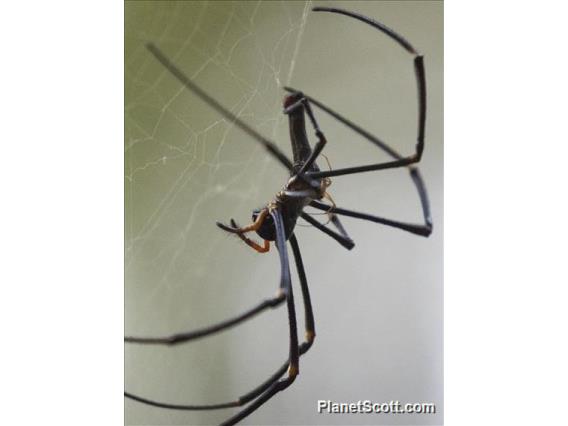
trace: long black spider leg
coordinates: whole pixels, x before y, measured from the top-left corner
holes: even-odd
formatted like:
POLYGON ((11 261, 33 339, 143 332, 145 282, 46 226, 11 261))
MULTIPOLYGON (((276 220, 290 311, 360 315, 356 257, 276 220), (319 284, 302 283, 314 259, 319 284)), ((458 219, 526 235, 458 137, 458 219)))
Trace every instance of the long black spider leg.
MULTIPOLYGON (((339 219, 332 215, 332 221, 335 220, 334 225, 340 230, 341 234, 335 232, 319 222, 308 214, 304 212, 301 213, 301 217, 316 228, 328 235, 338 242, 341 245, 350 251, 355 245, 352 239, 348 236, 343 227, 339 221, 339 219)), ((323 203, 318 203, 324 206, 327 206, 323 203)), ((329 205, 326 210, 330 209, 329 205)))
MULTIPOLYGON (((234 326, 249 319, 263 311, 269 308, 274 308, 280 305, 286 299, 288 290, 282 288, 282 281, 278 295, 274 298, 265 300, 255 307, 238 316, 204 328, 185 333, 181 333, 165 337, 125 337, 124 341, 128 343, 149 344, 156 344, 173 345, 187 342, 216 333, 234 326)), ((246 399, 252 392, 240 398, 236 401, 214 404, 192 405, 166 403, 142 397, 125 391, 124 396, 131 399, 145 404, 168 409, 189 410, 207 410, 227 408, 240 406, 249 401, 254 397, 246 399)), ((260 390, 257 394, 261 393, 266 388, 283 374, 283 372, 278 375, 272 376, 260 390)))
MULTIPOLYGON (((300 357, 306 353, 312 346, 316 335, 315 330, 315 322, 307 280, 298 242, 294 234, 291 234, 289 241, 292 247, 294 257, 297 271, 299 277, 302 293, 302 297, 305 314, 305 334, 306 340, 299 345, 298 349, 300 357)), ((239 398, 240 405, 245 404, 255 398, 266 390, 277 380, 284 374, 289 366, 289 359, 266 381, 253 390, 239 398)))
MULTIPOLYGON (((304 98, 374 144, 394 159, 396 161, 333 170, 329 171, 307 172, 306 174, 313 178, 319 178, 344 175, 391 168, 407 166, 420 161, 424 147, 424 137, 426 113, 426 89, 423 56, 418 53, 410 43, 401 36, 381 23, 359 14, 335 8, 316 7, 312 10, 342 14, 362 21, 383 32, 394 40, 414 56, 414 64, 418 94, 418 132, 416 150, 415 154, 408 157, 404 157, 378 138, 310 96, 303 94, 304 98)), ((428 236, 432 231, 432 224, 429 203, 424 183, 417 169, 409 167, 410 174, 419 194, 424 218, 424 225, 411 224, 339 208, 334 208, 318 201, 311 202, 312 206, 326 211, 372 221, 408 231, 419 235, 428 236)), ((284 87, 288 92, 295 93, 300 91, 289 87, 284 87)))
MULTIPOLYGON (((418 170, 413 167, 409 167, 410 175, 418 192, 423 212, 424 221, 424 225, 410 224, 366 214, 330 206, 314 200, 310 205, 316 208, 333 213, 343 215, 369 220, 379 223, 408 231, 420 235, 427 236, 431 234, 433 227, 431 217, 429 202, 425 185, 418 170)), ((394 167, 408 166, 405 159, 393 149, 385 143, 368 132, 345 118, 320 102, 304 94, 309 101, 341 122, 377 146, 389 155, 397 159, 397 161, 379 164, 374 170, 384 169, 394 167)), ((362 166, 363 170, 358 167, 311 173, 312 172, 305 173, 311 177, 321 177, 321 173, 328 175, 327 173, 340 172, 338 175, 343 175, 363 172, 368 170, 369 166, 362 166)), ((293 92, 298 92, 293 88, 284 88, 288 91, 293 92)))
POLYGON ((175 345, 187 342, 216 333, 237 325, 247 320, 269 308, 274 308, 280 305, 286 298, 285 292, 280 289, 278 294, 274 297, 263 301, 256 306, 239 315, 210 326, 188 332, 174 334, 169 336, 159 337, 137 337, 129 336, 124 338, 125 343, 148 344, 175 345))
MULTIPOLYGON (((320 178, 344 175, 401 167, 410 165, 419 161, 422 155, 423 147, 421 149, 419 158, 416 154, 407 157, 403 157, 392 148, 372 134, 360 127, 325 105, 308 95, 304 94, 307 100, 311 103, 330 115, 374 144, 396 160, 382 163, 324 171, 312 172, 309 171, 304 174, 311 178, 320 178)), ((290 87, 283 87, 286 91, 294 93, 298 91, 290 87)))
POLYGON ((299 372, 299 359, 300 353, 298 345, 297 327, 296 318, 287 251, 286 242, 286 238, 282 216, 280 210, 276 208, 270 212, 273 219, 276 233, 276 245, 280 254, 281 272, 281 289, 286 289, 289 326, 290 333, 289 338, 290 342, 289 346, 290 350, 288 369, 288 376, 274 383, 261 395, 249 405, 231 418, 222 423, 223 426, 233 425, 246 417, 255 411, 276 394, 290 386, 294 381, 299 372))
MULTIPOLYGON (((287 290, 283 290, 282 285, 276 298, 265 300, 256 307, 234 318, 222 322, 212 326, 186 333, 180 333, 172 336, 164 337, 125 337, 125 342, 130 343, 155 344, 163 344, 170 345, 188 342, 223 330, 241 323, 269 307, 275 307, 281 304, 286 298, 287 290)), ((168 409, 187 410, 208 410, 228 408, 241 406, 251 400, 267 388, 284 373, 285 367, 283 371, 275 374, 265 382, 257 388, 234 401, 214 404, 194 404, 190 405, 186 404, 174 404, 157 401, 139 396, 128 392, 124 392, 124 396, 131 399, 145 404, 168 409)))
MULTIPOLYGON (((286 372, 290 361, 286 361, 273 375, 256 388, 241 396, 235 401, 223 403, 203 405, 187 405, 167 404, 154 401, 134 395, 126 393, 127 397, 146 404, 165 408, 187 410, 208 410, 238 407, 246 404, 254 399, 265 391, 286 372)), ((305 312, 305 320, 306 340, 299 345, 298 350, 300 356, 306 353, 311 347, 315 338, 315 323, 308 285, 304 267, 296 237, 292 235, 289 240, 292 247, 301 287, 305 312)))
POLYGON ((315 323, 307 279, 299 246, 296 236, 292 234, 289 239, 290 244, 292 248, 295 262, 300 282, 305 313, 305 321, 306 341, 301 344, 299 348, 300 355, 302 355, 309 350, 312 345, 315 338, 315 323))
POLYGON ((331 221, 334 226, 338 229, 342 236, 343 236, 349 240, 353 241, 352 240, 343 226, 338 216, 334 213, 330 213, 331 217, 331 221))
POLYGON ((311 201, 310 206, 325 211, 329 211, 336 214, 347 216, 370 221, 392 227, 407 231, 411 233, 428 237, 432 232, 433 227, 427 195, 422 179, 417 169, 412 168, 410 173, 414 183, 418 191, 422 207, 425 224, 414 224, 388 219, 381 217, 332 206, 316 201, 311 201))
MULTIPOLYGON (((308 176, 315 178, 328 177, 406 166, 420 161, 424 147, 424 139, 426 112, 426 89, 424 63, 423 56, 401 36, 381 23, 359 14, 335 8, 317 7, 312 10, 342 14, 360 20, 383 32, 394 40, 406 50, 414 56, 414 66, 417 84, 418 96, 418 126, 416 150, 415 154, 408 157, 403 157, 376 137, 319 102, 311 97, 304 95, 309 101, 367 139, 375 144, 394 158, 396 161, 325 171, 307 173, 308 176)), ((289 87, 284 88, 289 92, 298 92, 297 90, 289 87)))
MULTIPOLYGON (((304 267, 298 243, 294 233, 289 240, 293 251, 296 267, 300 282, 302 293, 302 297, 305 314, 305 326, 306 340, 299 345, 298 350, 300 356, 306 353, 312 346, 316 335, 315 330, 315 323, 310 294, 304 267)), ((249 402, 265 391, 277 380, 284 374, 289 366, 289 359, 268 379, 256 388, 238 399, 239 405, 243 405, 249 402)))
MULTIPOLYGON (((408 165, 420 161, 424 147, 424 138, 426 114, 426 88, 424 64, 423 56, 405 39, 387 26, 377 21, 356 13, 337 8, 315 7, 313 11, 318 11, 335 13, 344 15, 361 21, 379 30, 394 40, 408 52, 414 56, 414 68, 416 77, 418 96, 418 126, 416 150, 415 154, 408 157, 402 157, 392 149, 372 135, 324 106, 308 96, 305 97, 325 111, 329 113, 337 119, 379 146, 398 161, 335 170, 328 172, 320 172, 312 174, 312 177, 328 177, 398 167, 408 165)), ((289 88, 284 88, 290 92, 296 92, 296 90, 289 88)))
MULTIPOLYGON (((338 214, 368 220, 401 229, 418 235, 427 236, 431 234, 433 227, 431 217, 429 202, 424 182, 418 170, 413 167, 409 167, 410 175, 418 192, 423 212, 424 221, 424 225, 411 224, 335 207, 316 201, 311 202, 311 206, 330 213, 338 214)), ((405 161, 403 157, 385 143, 368 132, 345 118, 320 102, 303 93, 303 95, 307 101, 312 103, 338 120, 377 146, 389 155, 397 159, 397 161, 383 164, 391 165, 397 163, 397 167, 404 166, 400 163, 405 161)), ((327 172, 306 172, 311 177, 321 177, 321 173, 329 173, 327 172)), ((303 216, 302 217, 321 230, 329 234, 329 229, 324 227, 323 229, 303 216)), ((340 174, 352 174, 345 171, 356 169, 354 168, 333 170, 330 172, 344 171, 340 174)), ((342 227, 341 222, 333 222, 336 226, 345 237, 346 233, 341 231, 342 227)), ((293 93, 299 93, 296 89, 285 87, 286 90, 293 93)), ((356 171, 352 173, 357 173, 361 171, 356 171)))
POLYGON ((245 132, 254 139, 263 145, 267 151, 289 170, 292 170, 293 164, 283 152, 271 141, 257 132, 251 127, 241 120, 230 111, 221 105, 220 103, 198 86, 172 62, 171 62, 161 50, 152 43, 148 43, 146 47, 164 67, 188 89, 220 114, 245 132))
MULTIPOLYGON (((229 408, 242 406, 253 400, 264 392, 282 376, 290 365, 290 359, 292 359, 292 351, 288 361, 283 364, 276 372, 261 384, 254 389, 238 398, 237 400, 223 403, 212 404, 192 405, 173 404, 156 401, 125 392, 125 396, 129 398, 145 404, 169 409, 188 410, 208 410, 229 408)), ((299 345, 297 349, 299 356, 307 352, 312 345, 315 337, 315 333, 313 313, 310 296, 304 269, 296 238, 293 234, 290 239, 294 254, 296 266, 300 280, 305 310, 306 326, 306 341, 299 345)), ((282 289, 289 288, 291 292, 291 281, 288 267, 284 270, 288 271, 282 276, 280 288, 283 293, 287 295, 287 290, 282 289)), ((286 251, 286 258, 283 260, 281 255, 281 265, 285 262, 289 264, 286 251)), ((140 342, 143 343, 149 343, 151 342, 140 342)), ((158 343, 154 341, 152 343, 158 343)))

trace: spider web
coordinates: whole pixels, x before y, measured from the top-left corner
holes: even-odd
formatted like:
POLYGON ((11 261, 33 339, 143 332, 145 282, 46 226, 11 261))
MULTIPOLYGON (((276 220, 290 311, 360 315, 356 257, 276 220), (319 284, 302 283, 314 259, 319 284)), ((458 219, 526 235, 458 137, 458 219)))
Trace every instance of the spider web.
MULTIPOLYGON (((374 130, 378 103, 370 99, 366 80, 372 75, 385 105, 381 130, 388 140, 414 140, 415 124, 407 126, 409 104, 399 99, 415 100, 414 77, 406 55, 378 36, 372 48, 356 43, 368 35, 365 28, 341 21, 317 26, 309 17, 311 2, 258 2, 126 2, 125 13, 125 326, 127 335, 163 335, 199 328, 237 314, 272 295, 277 287, 279 266, 275 248, 267 255, 258 255, 215 227, 215 222, 235 218, 240 225, 248 222, 253 208, 264 205, 284 183, 288 174, 265 150, 182 87, 143 46, 151 40, 196 83, 251 126, 275 142, 285 153, 290 151, 286 118, 282 113, 283 85, 296 85, 298 71, 302 73, 300 88, 354 114, 363 126, 374 130), (353 35, 353 43, 336 63, 328 60, 333 57, 336 31, 345 41, 353 35), (381 56, 380 63, 361 64, 361 54, 381 56), (376 75, 379 67, 386 75, 376 75), (360 106, 358 99, 368 99, 360 106)), ((166 402, 202 404, 229 401, 253 388, 285 360, 288 348, 286 310, 271 311, 237 329, 175 349, 126 345, 126 389, 136 394, 166 402)), ((405 172, 388 174, 379 182, 387 189, 371 192, 366 176, 353 177, 346 181, 334 180, 332 192, 340 205, 351 207, 363 198, 381 198, 381 205, 357 203, 361 210, 380 211, 388 216, 417 221, 420 217, 416 197, 405 172)), ((319 277, 320 284, 338 277, 338 271, 326 265, 328 256, 345 259, 345 274, 349 273, 349 263, 373 264, 374 259, 348 257, 342 248, 308 228, 298 231, 309 276, 319 277)), ((127 424, 212 424, 227 418, 232 411, 202 412, 180 412, 157 409, 126 401, 125 410, 127 424)), ((381 154, 320 113, 320 126, 338 143, 325 148, 333 166, 360 164, 381 154)), ((275 412, 289 411, 280 421, 287 424, 305 391, 280 397, 255 418, 274 423, 275 412)), ((347 228, 355 237, 369 231, 367 224, 355 223, 347 228)), ((402 262, 394 250, 389 268, 394 269, 402 262)), ((396 235, 391 241, 414 241, 412 237, 396 235)), ((410 152, 412 144, 395 146, 400 152, 410 152)), ((303 320, 301 305, 297 303, 299 330, 303 320)), ((328 353, 329 368, 340 366, 328 353)), ((301 419, 314 408, 305 407, 301 419)), ((306 359, 303 369, 314 369, 306 359)), ((334 422, 334 418, 326 417, 319 421, 334 422)), ((360 248, 372 254, 374 248, 360 248)))
MULTIPOLYGON (((246 223, 252 208, 269 200, 285 179, 287 172, 265 155, 265 151, 181 87, 144 48, 144 42, 153 41, 196 82, 253 127, 283 147, 287 127, 281 112, 282 86, 291 82, 310 3, 212 2, 178 2, 174 3, 126 3, 125 108, 125 230, 126 331, 136 334, 166 334, 211 323, 238 312, 275 292, 274 259, 238 249, 241 243, 219 231, 213 222, 233 217, 246 223)), ((191 346, 174 352, 160 349, 143 350, 127 347, 127 385, 141 394, 172 401, 211 402, 202 397, 231 400, 238 395, 222 391, 231 385, 229 361, 223 354, 239 343, 213 338, 198 350, 191 346), (148 369, 157 370, 160 365, 180 367, 160 369, 159 374, 148 376, 148 369), (181 369, 190 380, 174 381, 181 369), (219 380, 217 386, 206 383, 212 378, 219 380), (206 374, 197 375, 199 367, 208 370, 206 374), (200 358, 204 354, 211 358, 210 362, 200 358)), ((127 403, 127 421, 139 424, 208 422, 220 415, 205 413, 163 413, 133 404, 131 412, 127 403)), ((278 318, 279 327, 285 336, 285 318, 278 318)))
MULTIPOLYGON (((281 111, 281 85, 290 81, 305 22, 308 5, 262 5, 258 3, 180 3, 163 6, 150 4, 130 5, 132 18, 127 17, 127 22, 148 19, 149 28, 138 31, 131 43, 140 45, 126 59, 126 115, 125 136, 127 221, 128 225, 126 239, 127 269, 154 236, 164 239, 164 226, 176 233, 170 237, 187 242, 199 216, 209 201, 222 196, 229 196, 235 209, 259 200, 260 191, 271 161, 261 150, 208 107, 192 98, 144 49, 141 40, 152 40, 161 46, 194 80, 223 101, 237 115, 270 137, 275 138, 284 120, 281 111), (184 227, 171 226, 171 214, 185 217, 184 227), (189 204, 184 198, 188 192, 194 197, 189 204), (151 180, 153 188, 146 187, 151 180), (264 26, 257 23, 270 22, 264 26)), ((169 265, 162 275, 162 282, 169 282, 168 273, 184 250, 183 244, 176 247, 173 256, 168 252, 169 265)), ((219 238, 212 238, 199 247, 207 259, 219 242, 219 238)))

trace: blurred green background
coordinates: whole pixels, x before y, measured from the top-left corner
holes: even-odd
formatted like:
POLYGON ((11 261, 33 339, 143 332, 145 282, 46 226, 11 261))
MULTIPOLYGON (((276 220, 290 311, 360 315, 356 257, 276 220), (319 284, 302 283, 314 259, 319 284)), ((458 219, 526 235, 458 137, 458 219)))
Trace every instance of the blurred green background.
MULTIPOLYGON (((165 335, 204 326, 239 313, 274 293, 280 281, 277 250, 261 256, 215 227, 215 220, 247 223, 252 209, 266 204, 286 181, 287 172, 258 145, 185 90, 146 50, 143 44, 152 40, 202 87, 249 124, 290 153, 287 123, 282 111, 283 86, 288 84, 314 96, 391 144, 401 153, 412 153, 416 139, 417 103, 412 58, 390 39, 366 25, 343 16, 309 12, 311 7, 329 2, 125 2, 125 334, 130 335, 165 335)), ((342 221, 357 245, 350 253, 319 231, 306 226, 297 228, 316 316, 317 339, 311 351, 302 358, 299 380, 244 421, 250 424, 441 424, 443 407, 443 288, 442 283, 443 197, 443 4, 439 2, 332 2, 336 5, 377 19, 404 35, 425 57, 428 93, 427 144, 420 168, 429 191, 435 228, 429 240, 372 223, 346 218, 342 221), (329 415, 316 413, 318 398, 350 403, 362 400, 436 403, 436 415, 329 415)), ((212 403, 233 400, 269 376, 287 357, 288 336, 286 309, 268 312, 235 329, 176 348, 125 345, 125 388, 132 393, 172 403, 212 403)), ((339 206, 415 222, 421 221, 420 203, 406 170, 393 170, 334 178, 330 191, 339 206)), ((378 150, 325 115, 315 112, 329 142, 325 151, 334 169, 388 159, 378 150)), ((168 411, 125 400, 125 424, 217 424, 237 410, 202 412, 168 411)), ((302 308, 298 303, 299 324, 303 325, 302 308)))

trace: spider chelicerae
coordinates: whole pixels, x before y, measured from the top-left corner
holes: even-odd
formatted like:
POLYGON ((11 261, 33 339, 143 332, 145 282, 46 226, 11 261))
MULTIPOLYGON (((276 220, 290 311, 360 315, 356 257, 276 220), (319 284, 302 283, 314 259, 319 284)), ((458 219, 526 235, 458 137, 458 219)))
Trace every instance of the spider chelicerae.
POLYGON ((387 35, 413 56, 418 95, 418 133, 415 153, 409 156, 402 156, 378 138, 312 97, 298 90, 288 87, 284 88, 288 93, 283 102, 284 112, 288 116, 293 157, 293 162, 273 143, 234 115, 192 81, 152 43, 146 45, 149 51, 183 86, 266 148, 269 154, 290 171, 290 177, 285 185, 268 204, 253 211, 251 224, 240 227, 233 218, 228 225, 217 222, 217 226, 225 231, 236 235, 249 246, 261 254, 269 251, 271 242, 275 243, 279 255, 281 272, 279 288, 275 296, 263 301, 240 315, 201 329, 180 333, 165 337, 126 337, 124 342, 139 344, 176 345, 214 334, 242 323, 266 310, 278 307, 283 304, 287 305, 289 328, 289 358, 274 374, 248 393, 231 402, 199 405, 184 405, 160 402, 125 392, 125 396, 142 403, 162 408, 184 410, 210 410, 246 406, 222 424, 229 425, 235 424, 256 410, 277 393, 289 387, 299 374, 299 360, 312 346, 316 335, 314 318, 306 276, 298 242, 293 230, 300 217, 350 250, 355 245, 337 215, 361 219, 404 230, 422 236, 430 236, 432 229, 429 204, 424 184, 419 172, 413 165, 419 162, 423 153, 426 112, 426 98, 425 75, 423 57, 402 37, 381 23, 357 13, 335 8, 315 7, 313 12, 326 12, 343 15, 362 21, 387 35), (327 192, 331 177, 395 168, 407 167, 420 199, 424 220, 423 224, 408 223, 337 207, 327 192), (328 114, 392 157, 392 161, 326 171, 321 171, 316 162, 328 141, 318 124, 312 106, 328 114), (297 324, 286 241, 291 245, 300 283, 305 314, 305 341, 298 343, 297 324), (303 211, 308 205, 327 213, 335 231, 303 211), (306 133, 306 115, 315 132, 317 141, 312 150, 306 133), (246 235, 253 231, 264 240, 262 245, 246 235), (323 199, 329 200, 331 204, 323 203, 323 199))

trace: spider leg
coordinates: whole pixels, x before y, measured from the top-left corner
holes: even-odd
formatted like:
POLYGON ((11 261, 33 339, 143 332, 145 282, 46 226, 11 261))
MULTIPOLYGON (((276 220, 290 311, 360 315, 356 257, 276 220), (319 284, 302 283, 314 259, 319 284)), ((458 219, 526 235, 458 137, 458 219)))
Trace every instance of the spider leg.
MULTIPOLYGON (((315 323, 308 284, 298 243, 295 234, 291 234, 289 241, 293 251, 296 267, 300 282, 302 293, 302 297, 305 314, 305 334, 306 340, 299 345, 298 350, 300 356, 306 353, 312 346, 316 336, 315 329, 315 323)), ((251 401, 264 392, 285 373, 290 361, 286 361, 272 376, 256 388, 238 399, 239 405, 243 405, 251 401)))
MULTIPOLYGON (((347 234, 335 214, 332 217, 332 223, 337 227, 341 234, 337 233, 319 222, 306 213, 302 213, 301 217, 316 228, 328 235, 334 239, 338 242, 344 247, 350 250, 356 245, 351 238, 347 234)), ((319 204, 326 205, 321 203, 319 204)))
POLYGON ((172 62, 166 56, 161 50, 152 43, 148 43, 146 47, 165 68, 189 90, 215 110, 250 136, 265 147, 265 149, 285 167, 289 170, 292 170, 293 164, 283 152, 271 141, 256 131, 219 103, 219 102, 198 86, 183 72, 172 62))
POLYGON ((163 337, 137 337, 129 336, 124 338, 125 343, 148 344, 174 345, 184 343, 213 334, 217 333, 239 324, 255 316, 268 308, 273 308, 277 307, 286 300, 286 292, 281 288, 275 297, 263 301, 256 306, 239 315, 216 324, 188 332, 180 333, 163 337))
POLYGON ((332 223, 344 237, 349 238, 350 238, 347 232, 340 221, 339 217, 335 214, 331 212, 326 212, 330 215, 330 219, 332 223))
MULTIPOLYGON (((416 148, 414 155, 403 157, 381 140, 323 104, 308 95, 303 94, 307 100, 377 146, 391 156, 396 161, 326 171, 306 173, 309 177, 316 178, 328 177, 372 171, 407 166, 420 161, 423 152, 426 114, 426 86, 423 56, 416 51, 404 38, 379 22, 355 13, 335 8, 316 7, 313 11, 323 11, 341 14, 363 21, 386 34, 393 39, 414 56, 414 68, 416 77, 418 96, 418 127, 416 148)), ((285 87, 286 91, 293 93, 298 92, 295 88, 285 87)))
POLYGON ((231 221, 231 227, 216 221, 216 225, 223 230, 227 232, 237 234, 238 237, 249 246, 255 250, 260 253, 265 253, 269 251, 270 247, 270 243, 268 240, 264 240, 264 246, 261 246, 253 240, 245 236, 244 233, 256 231, 261 227, 265 220, 268 215, 268 208, 261 210, 261 211, 254 223, 244 227, 239 227, 233 218, 231 221))
POLYGON ((335 213, 329 212, 328 213, 331 217, 331 221, 333 225, 337 228, 341 235, 350 240, 351 240, 351 238, 343 226, 339 218, 335 213))
POLYGON ((336 214, 343 215, 374 222, 400 229, 419 235, 428 237, 431 234, 433 227, 426 190, 418 170, 412 167, 410 171, 411 176, 419 194, 423 212, 424 224, 421 225, 402 222, 368 214, 331 206, 317 201, 313 201, 309 204, 315 208, 326 211, 330 211, 336 214))
MULTIPOLYGON (((327 205, 317 201, 314 201, 310 204, 317 209, 333 212, 337 214, 350 216, 362 219, 370 220, 375 222, 405 230, 420 235, 427 236, 431 234, 432 230, 432 225, 429 202, 425 186, 419 171, 413 167, 408 167, 411 177, 419 195, 424 217, 424 225, 409 224, 379 217, 351 211, 327 205)), ((367 131, 356 125, 318 101, 306 95, 303 95, 312 103, 338 120, 377 146, 396 160, 392 162, 383 163, 375 165, 355 167, 328 171, 306 173, 309 177, 318 178, 340 175, 350 174, 374 170, 405 166, 409 165, 408 158, 417 158, 418 153, 411 157, 404 158, 385 143, 367 131)), ((291 92, 295 92, 295 89, 285 88, 291 92)))
POLYGON ((288 376, 271 384, 268 389, 249 405, 245 408, 229 419, 221 424, 225 426, 233 425, 254 412, 277 393, 284 390, 292 384, 299 373, 299 361, 300 353, 298 345, 297 327, 296 318, 287 251, 286 242, 286 237, 281 213, 278 208, 273 208, 270 213, 273 219, 276 233, 276 245, 280 255, 281 271, 281 283, 280 288, 286 291, 286 296, 288 312, 289 328, 289 346, 290 350, 288 366, 288 376))
MULTIPOLYGON (((359 14, 335 8, 317 7, 312 10, 342 14, 364 22, 381 31, 394 40, 407 51, 414 56, 414 66, 418 96, 418 121, 417 142, 414 155, 404 157, 377 137, 310 96, 303 94, 305 99, 372 143, 394 159, 393 161, 328 171, 306 172, 307 176, 311 178, 324 178, 407 166, 420 198, 424 220, 424 225, 411 224, 327 205, 318 201, 311 202, 312 207, 338 214, 368 220, 408 231, 419 235, 428 236, 432 231, 432 224, 429 203, 424 183, 417 169, 409 166, 420 161, 423 152, 426 114, 426 88, 424 64, 423 56, 417 52, 409 42, 391 29, 376 21, 359 14)), ((297 93, 296 89, 285 87, 286 92, 297 93)))
MULTIPOLYGON (((316 201, 311 202, 311 206, 332 213, 349 216, 372 221, 397 228, 402 229, 415 234, 426 236, 430 235, 433 227, 431 218, 429 202, 425 186, 419 171, 413 167, 408 167, 412 179, 419 195, 424 217, 424 225, 411 224, 339 208, 316 201)), ((307 172, 306 174, 313 178, 320 178, 338 174, 346 174, 357 173, 363 171, 368 171, 369 167, 376 167, 375 170, 405 166, 407 160, 381 140, 311 97, 304 95, 306 99, 344 124, 377 146, 389 155, 397 160, 372 166, 365 166, 327 171, 319 172, 307 172)), ((319 229, 312 218, 308 219, 304 218, 319 229)), ((287 87, 286 90, 290 92, 296 93, 296 90, 287 87)), ((341 226, 340 222, 335 224, 341 226)))
MULTIPOLYGON (((285 244, 285 237, 278 237, 285 234, 280 220, 280 233, 277 228, 277 246, 280 250, 282 275, 280 287, 287 296, 291 331, 290 338, 291 344, 296 344, 296 350, 290 349, 289 359, 277 371, 261 384, 254 389, 234 401, 214 404, 192 405, 185 405, 164 403, 144 398, 127 392, 123 394, 129 398, 145 404, 169 409, 190 410, 211 410, 243 406, 268 390, 276 387, 276 381, 293 365, 290 361, 296 359, 295 370, 297 375, 299 356, 307 352, 312 345, 315 337, 315 330, 312 306, 305 272, 298 244, 295 235, 290 236, 290 241, 293 251, 302 291, 302 296, 305 309, 306 329, 306 341, 298 346, 297 331, 293 301, 289 264, 285 244)), ((263 401, 253 409, 249 407, 241 412, 223 424, 233 424, 251 413, 263 403, 263 401)), ((283 379, 284 384, 278 385, 281 390, 289 385, 293 379, 283 379)), ((272 395, 279 391, 275 390, 272 395)), ((265 397, 264 401, 270 399, 265 397)))
POLYGON ((245 235, 238 234, 239 238, 249 246, 259 253, 265 253, 269 252, 270 248, 270 243, 268 240, 264 240, 263 246, 260 246, 258 243, 251 239, 244 236, 245 235))
POLYGON ((268 207, 261 210, 254 223, 240 228, 235 226, 235 221, 231 218, 232 228, 219 222, 216 222, 216 225, 224 231, 236 234, 242 234, 253 231, 257 231, 262 225, 269 213, 268 207))
MULTIPOLYGON (((265 253, 269 251, 270 249, 270 241, 266 240, 264 240, 264 245, 260 246, 257 242, 247 237, 241 233, 237 233, 237 236, 244 242, 249 246, 255 250, 260 253, 265 253)), ((238 224, 233 220, 235 219, 231 219, 231 226, 234 228, 239 228, 238 224)))
MULTIPOLYGON (((415 58, 415 71, 417 79, 419 106, 418 131, 416 150, 414 154, 407 157, 404 157, 375 136, 312 97, 304 94, 305 98, 310 102, 374 144, 396 160, 387 162, 339 169, 329 171, 307 172, 306 175, 311 178, 320 178, 344 175, 407 166, 419 162, 422 156, 424 145, 425 120, 426 116, 426 91, 423 56, 417 55, 415 58)), ((298 90, 288 87, 283 87, 286 91, 294 93, 298 90)))
MULTIPOLYGON (((378 138, 333 110, 317 100, 305 94, 307 100, 345 125, 378 147, 396 160, 374 164, 323 171, 312 172, 308 171, 304 174, 310 178, 321 178, 352 174, 407 166, 420 161, 424 146, 423 138, 424 132, 424 121, 419 122, 419 142, 416 146, 416 153, 408 157, 404 157, 378 138)), ((285 90, 293 93, 297 90, 286 86, 285 90)), ((419 108, 425 112, 425 105, 420 104, 419 108)), ((426 119, 425 116, 418 121, 426 119)))
MULTIPOLYGON (((293 163, 277 146, 274 142, 263 136, 222 105, 214 98, 196 84, 182 71, 156 46, 152 43, 147 43, 146 47, 163 66, 187 89, 193 93, 212 108, 265 147, 267 151, 286 168, 291 172, 293 169, 293 163)), ((299 177, 312 186, 317 186, 307 175, 303 174, 299 177)))
MULTIPOLYGON (((331 171, 308 174, 312 177, 329 177, 404 166, 419 162, 423 153, 426 113, 426 86, 424 64, 424 58, 408 41, 391 29, 378 21, 371 19, 360 14, 336 8, 320 7, 314 7, 312 11, 330 12, 344 15, 361 21, 381 31, 395 41, 410 54, 414 56, 414 69, 416 78, 418 97, 418 124, 417 141, 415 153, 408 157, 403 157, 391 148, 377 138, 324 105, 306 95, 304 95, 308 100, 347 126, 378 146, 386 152, 392 157, 396 159, 396 161, 342 169, 331 171)), ((292 92, 298 92, 294 89, 285 87, 285 90, 292 92)))
POLYGON ((304 267, 298 242, 295 234, 292 234, 289 239, 290 244, 292 248, 295 262, 300 282, 305 313, 305 323, 306 341, 301 344, 299 348, 300 355, 302 355, 309 350, 312 345, 315 338, 315 323, 309 290, 304 267))
MULTIPOLYGON (((418 161, 423 149, 423 136, 418 138, 420 142, 417 146, 417 154, 408 158, 404 158, 394 150, 380 140, 319 102, 294 89, 286 87, 289 92, 301 94, 302 98, 294 104, 287 108, 285 112, 289 112, 302 105, 306 106, 306 111, 311 120, 319 140, 311 154, 298 173, 299 176, 305 173, 312 178, 324 178, 332 176, 356 173, 367 171, 406 166, 418 161), (372 142, 396 159, 396 161, 373 165, 342 169, 338 169, 324 172, 308 172, 309 169, 321 152, 327 142, 318 125, 310 105, 310 101, 372 142)), ((332 207, 315 200, 311 205, 327 212, 346 215, 362 219, 366 219, 405 230, 419 235, 428 236, 432 230, 432 225, 428 198, 422 178, 417 170, 409 167, 411 176, 419 194, 424 216, 425 224, 421 225, 410 224, 343 209, 338 209, 332 201, 332 207)), ((302 214, 303 218, 311 224, 333 238, 345 247, 351 249, 354 245, 336 215, 332 215, 332 221, 344 237, 342 238, 306 214, 302 214)), ((423 134, 423 120, 419 134, 423 134)))
MULTIPOLYGON (((255 307, 238 316, 221 322, 217 324, 190 332, 177 334, 165 337, 125 337, 125 342, 132 343, 155 344, 165 344, 170 345, 182 343, 215 333, 236 325, 252 317, 266 309, 275 307, 282 303, 286 298, 287 287, 281 285, 280 289, 277 295, 273 298, 265 300, 255 307)), ((217 225, 222 229, 238 235, 250 246, 260 252, 266 252, 269 248, 266 243, 263 249, 258 244, 242 235, 242 233, 258 230, 270 212, 268 209, 263 209, 253 224, 242 228, 238 228, 236 222, 231 218, 232 228, 217 222, 217 225)))

